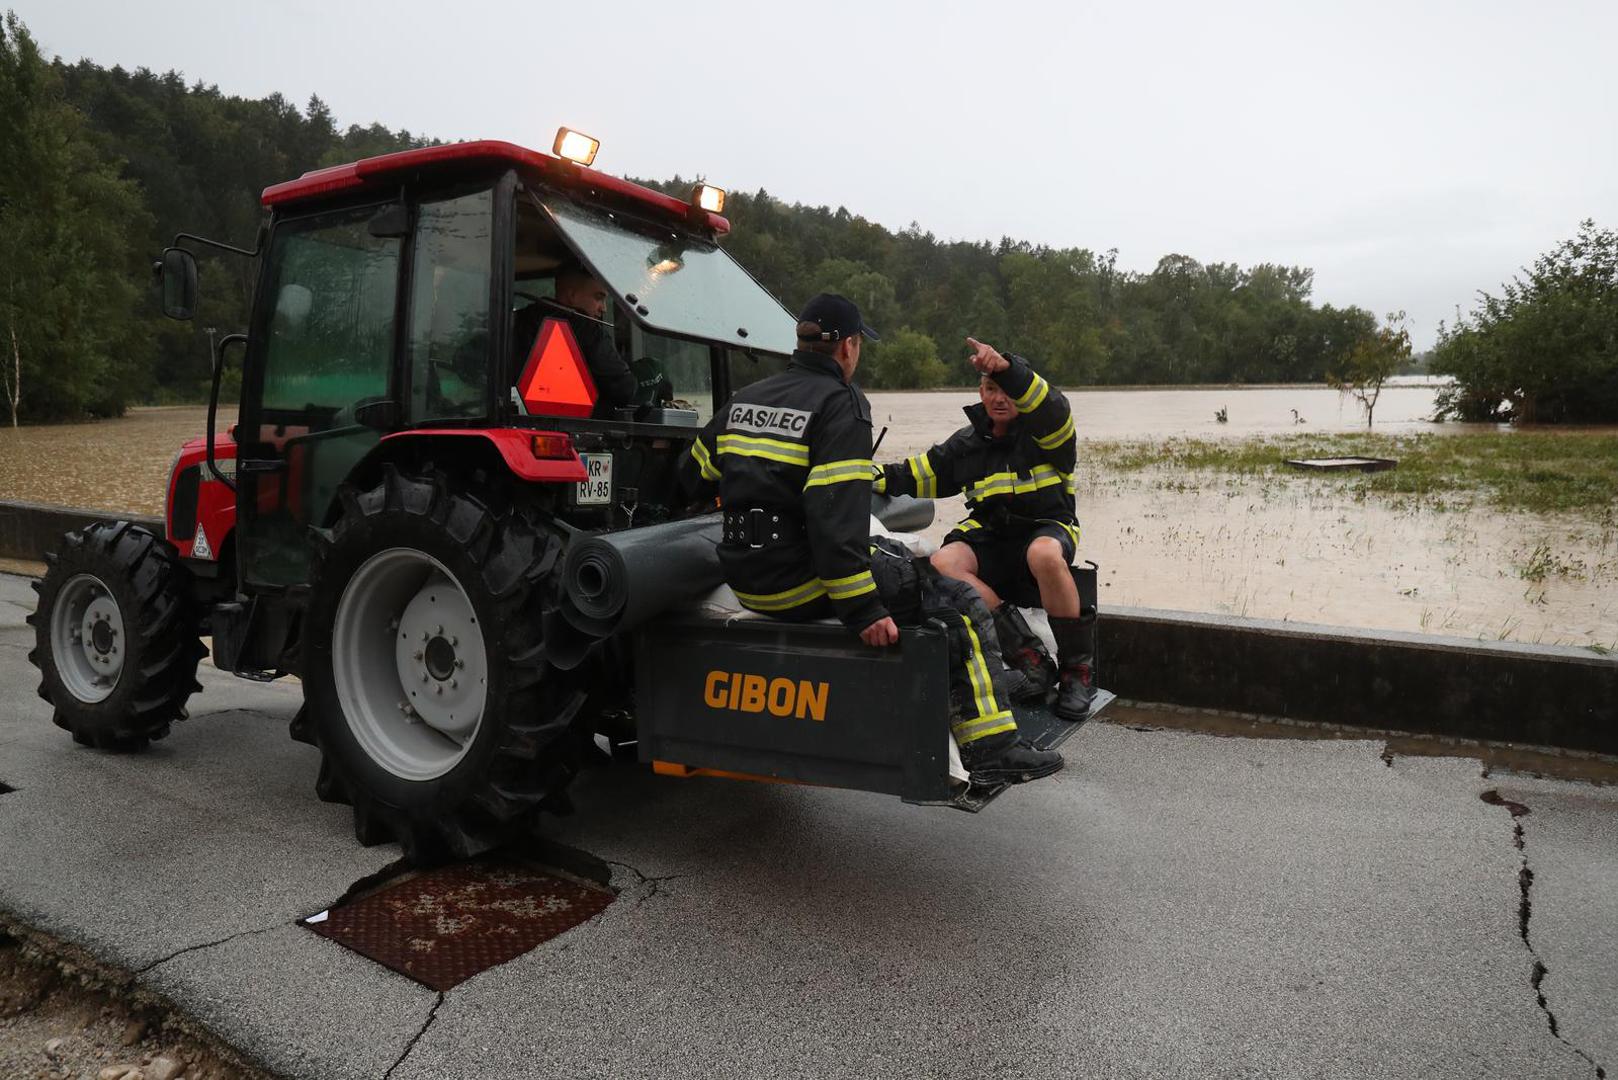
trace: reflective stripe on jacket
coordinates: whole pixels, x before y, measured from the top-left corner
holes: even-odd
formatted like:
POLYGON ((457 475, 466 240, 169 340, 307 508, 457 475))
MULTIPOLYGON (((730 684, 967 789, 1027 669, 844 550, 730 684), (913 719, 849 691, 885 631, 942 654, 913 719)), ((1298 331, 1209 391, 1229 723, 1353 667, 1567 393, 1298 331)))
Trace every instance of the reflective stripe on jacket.
POLYGON ((887 616, 870 572, 869 530, 872 477, 870 409, 861 391, 845 380, 833 358, 797 350, 785 371, 740 390, 709 422, 681 463, 686 488, 700 496, 717 492, 726 510, 763 509, 766 520, 778 514, 792 527, 760 548, 721 543, 719 554, 726 579, 744 605, 755 611, 785 616, 825 595, 842 622, 856 632, 887 616))

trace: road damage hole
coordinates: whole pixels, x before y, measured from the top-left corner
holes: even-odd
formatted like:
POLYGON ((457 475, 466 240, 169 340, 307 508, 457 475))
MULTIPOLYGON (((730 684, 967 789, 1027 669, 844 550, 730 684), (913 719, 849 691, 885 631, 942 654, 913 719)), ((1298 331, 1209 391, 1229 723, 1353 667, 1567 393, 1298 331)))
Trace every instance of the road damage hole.
POLYGON ((1510 811, 1512 818, 1523 818, 1524 814, 1529 813, 1529 808, 1521 803, 1515 803, 1496 790, 1490 789, 1478 796, 1491 806, 1505 806, 1506 811, 1510 811))
POLYGON ((18 789, 16 789, 0 780, 0 795, 12 793, 18 789))
POLYGON ((1487 804, 1505 807, 1514 819, 1530 814, 1530 808, 1524 804, 1507 799, 1500 794, 1498 790, 1492 789, 1481 794, 1479 798, 1487 804))
POLYGON ((302 921, 308 929, 434 990, 445 992, 474 975, 511 960, 601 913, 616 896, 610 889, 579 877, 505 857, 492 856, 421 872, 408 872, 364 895, 344 902, 302 921))

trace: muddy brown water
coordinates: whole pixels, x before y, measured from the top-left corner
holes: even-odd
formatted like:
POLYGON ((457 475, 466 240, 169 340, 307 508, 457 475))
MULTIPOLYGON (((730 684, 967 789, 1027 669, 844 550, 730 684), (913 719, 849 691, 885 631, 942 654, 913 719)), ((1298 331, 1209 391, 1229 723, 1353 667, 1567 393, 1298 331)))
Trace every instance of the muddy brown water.
MULTIPOLYGON (((1480 505, 1467 511, 1412 508, 1375 497, 1358 502, 1341 487, 1307 475, 1253 478, 1210 472, 1175 476, 1158 469, 1106 476, 1084 466, 1083 440, 1153 440, 1170 436, 1237 438, 1301 431, 1363 430, 1357 406, 1323 386, 1078 391, 1070 394, 1081 437, 1078 497, 1082 529, 1081 556, 1100 563, 1103 603, 1525 642, 1618 648, 1618 536, 1613 528, 1570 515, 1528 515, 1480 505), (1564 570, 1530 582, 1520 572, 1540 546, 1564 570), (1225 407, 1228 424, 1213 419, 1225 407)), ((179 443, 203 430, 205 409, 179 407, 135 410, 123 420, 0 431, 0 496, 161 515, 165 480, 179 443)), ((889 431, 877 457, 887 462, 921 451, 959 426, 969 392, 872 393, 874 422, 889 431)), ((1433 386, 1419 383, 1385 389, 1375 424, 1377 432, 1435 431, 1464 435, 1472 425, 1431 425, 1433 386)), ((965 511, 959 497, 940 501, 937 521, 925 535, 937 541, 965 511)))

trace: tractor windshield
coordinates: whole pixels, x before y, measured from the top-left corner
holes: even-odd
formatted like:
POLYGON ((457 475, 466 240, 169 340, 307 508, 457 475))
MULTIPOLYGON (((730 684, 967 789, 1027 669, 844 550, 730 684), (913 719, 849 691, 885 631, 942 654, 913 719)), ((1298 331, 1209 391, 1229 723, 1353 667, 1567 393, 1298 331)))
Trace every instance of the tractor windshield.
POLYGON ((729 346, 789 355, 795 347, 795 323, 791 315, 720 247, 691 237, 627 222, 622 217, 549 195, 542 202, 554 223, 640 325, 651 332, 703 339, 729 346))

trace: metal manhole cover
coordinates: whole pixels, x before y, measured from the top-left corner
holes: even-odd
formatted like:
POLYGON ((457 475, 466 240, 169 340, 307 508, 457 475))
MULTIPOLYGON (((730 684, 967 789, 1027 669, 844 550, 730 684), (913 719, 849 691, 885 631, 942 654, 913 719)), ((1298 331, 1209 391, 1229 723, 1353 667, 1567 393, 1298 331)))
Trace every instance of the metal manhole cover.
POLYGON ((532 867, 497 860, 477 860, 420 873, 303 921, 309 929, 437 991, 447 991, 475 974, 506 962, 601 913, 614 899, 612 891, 532 867))

